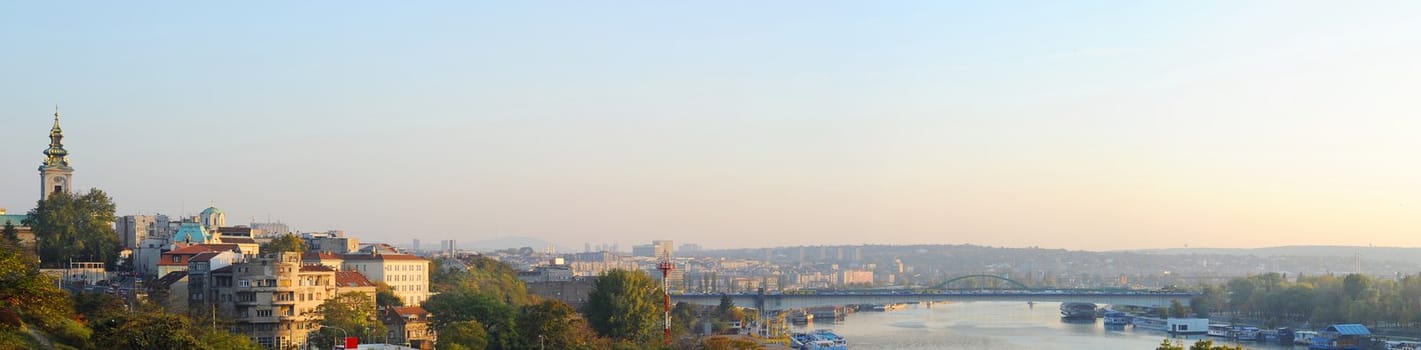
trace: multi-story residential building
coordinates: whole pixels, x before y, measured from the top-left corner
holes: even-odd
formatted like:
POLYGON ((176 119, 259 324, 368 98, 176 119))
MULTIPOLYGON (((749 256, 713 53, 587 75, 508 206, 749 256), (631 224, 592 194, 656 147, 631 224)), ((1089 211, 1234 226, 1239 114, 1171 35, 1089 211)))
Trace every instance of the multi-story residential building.
POLYGON ((390 307, 382 310, 382 321, 389 330, 387 343, 407 346, 418 349, 433 349, 436 339, 436 335, 430 324, 433 315, 419 306, 407 306, 405 307, 390 307))
MULTIPOLYGON (((169 311, 180 313, 187 311, 198 313, 208 311, 215 312, 215 308, 205 307, 213 305, 209 291, 212 284, 211 271, 221 269, 236 263, 241 263, 244 256, 236 252, 229 250, 225 251, 200 253, 188 259, 188 267, 186 271, 186 303, 167 303, 169 311)), ((169 293, 173 295, 178 294, 177 285, 180 281, 169 284, 169 293)))
POLYGON ((370 253, 352 254, 343 255, 343 262, 344 270, 360 272, 372 281, 385 283, 391 287, 394 294, 402 299, 403 303, 410 306, 421 305, 429 296, 428 287, 429 261, 413 255, 380 253, 378 249, 370 253))
POLYGON ((839 284, 844 286, 859 285, 871 285, 874 281, 874 274, 872 270, 862 269, 846 269, 840 271, 840 275, 839 284))
POLYGON ((670 257, 674 252, 674 242, 670 240, 653 240, 651 244, 645 245, 639 245, 633 246, 633 256, 646 257, 657 257, 655 258, 670 257))
POLYGON ((129 215, 120 217, 114 222, 115 230, 118 235, 123 246, 127 248, 139 248, 141 243, 148 237, 169 237, 173 234, 168 230, 169 226, 168 217, 160 214, 161 215, 129 215))
POLYGON ((205 298, 217 304, 214 308, 223 317, 234 321, 232 332, 249 336, 261 346, 283 348, 297 347, 306 344, 309 333, 317 329, 321 319, 317 309, 325 301, 347 291, 361 292, 361 302, 368 302, 371 309, 375 307, 375 286, 358 274, 343 274, 327 266, 302 264, 301 253, 281 252, 266 255, 212 271, 205 298))
POLYGON ((357 251, 360 245, 359 240, 353 237, 345 237, 343 231, 329 231, 318 233, 303 233, 303 237, 310 251, 325 252, 340 254, 351 253, 357 251))

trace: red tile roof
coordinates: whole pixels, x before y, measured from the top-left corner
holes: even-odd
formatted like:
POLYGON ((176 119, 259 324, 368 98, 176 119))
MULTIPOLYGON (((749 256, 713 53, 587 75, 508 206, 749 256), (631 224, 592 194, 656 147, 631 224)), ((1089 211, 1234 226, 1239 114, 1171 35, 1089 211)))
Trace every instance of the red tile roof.
POLYGON ((335 278, 337 287, 373 287, 376 285, 373 283, 361 273, 354 271, 337 271, 335 278))
POLYGON ((401 307, 391 307, 390 309, 397 314, 403 317, 416 316, 422 316, 427 315, 430 313, 419 306, 403 306, 401 307))

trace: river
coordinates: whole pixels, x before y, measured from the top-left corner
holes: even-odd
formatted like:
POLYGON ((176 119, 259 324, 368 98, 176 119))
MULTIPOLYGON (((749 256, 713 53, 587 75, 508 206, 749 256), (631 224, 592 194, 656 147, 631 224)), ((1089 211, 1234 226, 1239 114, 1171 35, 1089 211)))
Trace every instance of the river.
MULTIPOLYGON (((885 312, 862 312, 851 314, 842 322, 819 322, 792 327, 797 333, 810 329, 831 329, 846 338, 852 350, 885 349, 1092 349, 1154 350, 1163 339, 1171 337, 1165 332, 1127 328, 1123 330, 1106 330, 1098 319, 1092 323, 1068 323, 1061 320, 1057 303, 1038 303, 1032 307, 1023 302, 968 302, 936 304, 929 308, 915 304, 899 311, 885 312)), ((1247 349, 1294 349, 1291 347, 1245 342, 1247 349)), ((1198 339, 1211 338, 1204 335, 1171 338, 1185 342, 1186 347, 1198 339)), ((1223 339, 1213 338, 1216 344, 1222 343, 1223 339)))

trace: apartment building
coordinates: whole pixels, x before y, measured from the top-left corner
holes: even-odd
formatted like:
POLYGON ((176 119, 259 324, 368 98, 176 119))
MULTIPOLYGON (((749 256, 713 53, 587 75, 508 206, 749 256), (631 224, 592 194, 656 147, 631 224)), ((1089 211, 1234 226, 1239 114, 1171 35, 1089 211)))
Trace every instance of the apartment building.
POLYGON ((300 253, 282 252, 269 254, 211 271, 204 298, 215 305, 210 307, 222 317, 235 321, 231 331, 249 336, 258 344, 265 347, 280 348, 296 347, 305 345, 309 334, 317 329, 322 318, 316 309, 325 301, 347 291, 356 291, 366 295, 371 308, 375 307, 375 286, 369 280, 356 273, 340 273, 328 266, 303 264, 300 253))
POLYGON ((377 282, 382 282, 390 286, 396 296, 400 297, 405 305, 414 306, 421 305, 429 296, 429 283, 428 278, 430 265, 428 260, 413 255, 381 253, 378 249, 367 253, 342 255, 344 270, 360 272, 372 281, 377 282))

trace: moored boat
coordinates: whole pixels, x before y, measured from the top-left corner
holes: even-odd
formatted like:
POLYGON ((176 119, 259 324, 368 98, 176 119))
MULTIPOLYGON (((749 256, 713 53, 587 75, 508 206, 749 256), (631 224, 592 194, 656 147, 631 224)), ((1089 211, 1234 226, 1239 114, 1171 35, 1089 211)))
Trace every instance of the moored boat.
POLYGON ((1232 327, 1228 325, 1224 324, 1210 324, 1206 335, 1218 337, 1228 337, 1230 331, 1232 327))
POLYGON ((1237 326, 1233 328, 1230 337, 1240 341, 1255 341, 1259 340, 1260 331, 1258 327, 1244 326, 1237 326))
POLYGON ((1093 320, 1096 316, 1096 304, 1092 303, 1076 302, 1067 302, 1060 305, 1061 318, 1070 319, 1088 319, 1093 320))
POLYGON ((1122 327, 1130 323, 1130 316, 1126 313, 1113 310, 1106 310, 1103 315, 1103 325, 1109 326, 1122 327))

